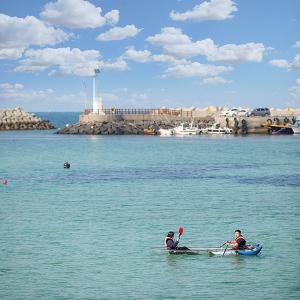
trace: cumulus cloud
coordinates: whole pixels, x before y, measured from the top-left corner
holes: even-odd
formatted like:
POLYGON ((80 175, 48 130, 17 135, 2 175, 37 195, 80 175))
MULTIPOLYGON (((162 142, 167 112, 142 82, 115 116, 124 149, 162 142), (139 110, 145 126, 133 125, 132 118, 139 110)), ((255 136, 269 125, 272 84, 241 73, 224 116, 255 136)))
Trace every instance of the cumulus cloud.
POLYGON ((297 41, 294 45, 293 47, 296 48, 300 48, 300 41, 297 41))
POLYGON ((97 36, 96 40, 101 41, 106 41, 123 40, 127 38, 133 37, 139 33, 142 29, 138 29, 135 25, 128 25, 124 27, 116 27, 112 28, 106 32, 101 34, 97 36))
POLYGON ((121 56, 125 59, 141 63, 154 62, 158 62, 170 64, 180 64, 185 63, 188 61, 184 59, 178 59, 173 56, 165 54, 153 54, 148 50, 137 50, 132 46, 128 47, 124 54, 121 56))
POLYGON ((94 68, 113 69, 124 70, 127 66, 125 62, 120 59, 114 62, 106 62, 100 61, 100 52, 96 50, 87 50, 83 51, 77 48, 68 48, 46 48, 38 50, 27 50, 24 55, 24 59, 20 61, 20 65, 15 68, 15 71, 20 72, 33 72, 42 71, 52 68, 48 75, 65 75, 88 76, 94 75, 94 68))
POLYGON ((288 61, 283 59, 277 59, 273 60, 270 60, 269 63, 273 66, 280 68, 289 68, 289 64, 290 65, 288 61))
POLYGON ((39 100, 42 98, 48 97, 54 93, 55 92, 51 89, 39 90, 25 90, 23 84, 17 83, 11 84, 13 83, 4 83, 0 84, 0 98, 3 102, 7 101, 11 102, 16 101, 20 102, 24 101, 39 100))
POLYGON ((296 100, 300 101, 300 79, 299 77, 296 81, 296 84, 289 89, 290 95, 294 97, 296 100))
POLYGON ((147 50, 137 50, 132 46, 128 48, 123 55, 124 58, 130 60, 137 62, 141 62, 142 63, 151 61, 151 52, 147 50))
POLYGON ((26 48, 32 45, 42 46, 47 45, 54 45, 67 40, 70 38, 70 35, 61 30, 47 25, 43 22, 36 18, 32 16, 28 16, 24 18, 12 17, 4 14, 0 14, 0 58, 5 59, 15 59, 20 58, 25 48, 26 48))
POLYGON ((291 64, 291 67, 295 69, 300 69, 300 54, 297 54, 294 58, 291 64))
POLYGON ((122 60, 124 59, 120 57, 114 61, 110 61, 106 62, 102 61, 100 63, 100 68, 105 69, 109 69, 123 71, 127 69, 127 65, 126 61, 122 60))
POLYGON ((106 13, 104 17, 106 21, 106 23, 110 25, 114 25, 118 23, 119 21, 119 11, 117 10, 111 10, 110 12, 106 13))
POLYGON ((273 66, 280 68, 293 69, 300 69, 300 54, 297 54, 290 63, 289 61, 284 59, 280 59, 270 60, 269 63, 273 66))
POLYGON ((116 24, 119 20, 119 10, 113 10, 107 13, 103 16, 101 15, 102 11, 101 7, 97 7, 88 1, 82 0, 58 0, 55 2, 51 2, 46 4, 43 11, 40 13, 41 18, 52 24, 72 28, 96 28, 102 26, 106 24, 116 24))
POLYGON ((196 21, 223 20, 228 19, 233 17, 232 13, 236 12, 238 10, 235 3, 231 0, 210 0, 200 3, 202 4, 197 5, 191 10, 181 13, 173 11, 170 14, 171 19, 175 21, 185 21, 187 20, 196 21))
POLYGON ((227 80, 219 76, 214 76, 216 77, 212 77, 204 78, 201 82, 200 80, 200 85, 215 85, 226 84, 232 82, 229 80, 227 80))
POLYGON ((261 62, 266 48, 262 43, 252 43, 254 42, 243 44, 228 44, 221 46, 216 45, 212 39, 206 39, 194 42, 192 40, 189 36, 185 35, 180 28, 166 27, 161 30, 161 33, 148 37, 147 41, 156 46, 162 47, 165 52, 182 57, 189 57, 201 55, 206 57, 208 61, 230 63, 230 64, 246 62, 261 62))
POLYGON ((0 49, 0 59, 10 59, 14 60, 20 58, 22 55, 24 51, 24 48, 6 48, 4 49, 0 49))
POLYGON ((184 77, 188 78, 189 77, 205 77, 216 76, 222 73, 227 72, 232 70, 232 68, 230 67, 222 66, 218 66, 207 64, 202 64, 198 62, 188 62, 190 63, 183 64, 179 64, 168 68, 163 76, 164 77, 184 78, 184 77))

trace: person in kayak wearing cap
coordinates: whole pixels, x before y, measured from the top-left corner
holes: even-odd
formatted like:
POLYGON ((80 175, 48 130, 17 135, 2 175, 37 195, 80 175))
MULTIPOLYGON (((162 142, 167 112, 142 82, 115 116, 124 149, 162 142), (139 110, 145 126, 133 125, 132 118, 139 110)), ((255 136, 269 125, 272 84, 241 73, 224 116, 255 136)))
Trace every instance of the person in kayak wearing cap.
POLYGON ((165 245, 167 252, 168 250, 171 255, 171 253, 175 255, 174 251, 179 251, 176 254, 179 254, 181 250, 182 251, 191 252, 192 255, 192 251, 189 248, 184 246, 182 247, 178 247, 179 242, 181 234, 180 233, 178 237, 175 242, 174 237, 175 233, 173 231, 169 231, 166 237, 165 238, 165 245))
POLYGON ((231 241, 227 241, 226 244, 231 245, 233 250, 242 250, 246 248, 246 240, 243 236, 241 232, 241 230, 237 229, 235 232, 235 239, 231 241))
POLYGON ((176 241, 174 241, 174 237, 175 233, 173 231, 169 231, 165 239, 165 246, 167 250, 175 250, 177 248, 179 241, 179 236, 176 241))

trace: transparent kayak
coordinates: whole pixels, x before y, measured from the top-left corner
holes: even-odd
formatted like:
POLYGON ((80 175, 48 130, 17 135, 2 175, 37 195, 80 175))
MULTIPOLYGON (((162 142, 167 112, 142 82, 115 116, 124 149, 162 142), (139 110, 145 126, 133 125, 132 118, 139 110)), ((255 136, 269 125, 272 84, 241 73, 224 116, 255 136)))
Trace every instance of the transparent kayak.
POLYGON ((222 255, 220 256, 227 255, 234 255, 253 256, 258 255, 262 249, 262 246, 258 244, 257 245, 247 246, 247 249, 239 250, 229 249, 223 248, 213 249, 207 250, 208 254, 213 255, 222 255))
POLYGON ((241 250, 236 250, 229 248, 190 248, 187 250, 177 250, 179 249, 167 251, 171 255, 178 255, 182 254, 191 255, 205 254, 222 256, 233 255, 254 256, 259 254, 263 247, 261 245, 257 244, 255 245, 247 246, 247 249, 241 250))

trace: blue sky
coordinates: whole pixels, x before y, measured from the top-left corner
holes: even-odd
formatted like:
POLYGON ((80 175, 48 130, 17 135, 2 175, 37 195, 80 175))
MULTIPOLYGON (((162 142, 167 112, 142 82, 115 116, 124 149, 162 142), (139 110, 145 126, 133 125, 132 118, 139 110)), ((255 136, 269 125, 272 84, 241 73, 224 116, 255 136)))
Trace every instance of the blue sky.
POLYGON ((82 111, 87 98, 87 106, 91 107, 92 77, 94 68, 101 68, 101 73, 97 79, 98 94, 102 96, 105 107, 202 107, 210 105, 255 107, 259 106, 280 107, 300 107, 300 1, 296 0, 163 0, 25 0, 0 0, 0 107, 13 107, 20 106, 30 111, 82 111))

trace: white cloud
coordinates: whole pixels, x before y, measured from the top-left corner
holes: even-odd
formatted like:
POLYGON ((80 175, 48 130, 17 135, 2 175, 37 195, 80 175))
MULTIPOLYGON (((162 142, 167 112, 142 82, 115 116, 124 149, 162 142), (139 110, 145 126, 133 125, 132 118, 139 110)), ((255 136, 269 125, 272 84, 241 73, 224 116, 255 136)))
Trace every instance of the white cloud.
POLYGON ((180 13, 173 11, 170 14, 171 19, 178 21, 183 21, 187 20, 198 21, 221 20, 229 19, 233 17, 232 13, 238 10, 235 3, 231 0, 209 0, 201 3, 202 4, 197 5, 191 10, 187 11, 183 13, 180 13))
POLYGON ((131 47, 128 47, 124 54, 121 56, 125 59, 130 60, 141 63, 154 62, 159 62, 171 64, 180 64, 188 62, 184 59, 178 59, 173 56, 165 54, 153 54, 148 50, 136 50, 133 46, 129 46, 131 47))
POLYGON ((134 26, 136 25, 128 25, 124 27, 115 27, 109 30, 108 31, 97 36, 96 40, 101 41, 106 41, 123 40, 127 38, 133 37, 139 33, 142 29, 139 29, 134 26))
POLYGON ((162 47, 165 52, 182 57, 189 57, 202 55, 206 57, 208 61, 216 61, 228 63, 257 62, 261 61, 266 48, 262 43, 231 44, 220 46, 216 45, 212 39, 206 39, 194 42, 192 41, 190 37, 184 34, 180 28, 166 27, 167 28, 162 28, 161 33, 148 37, 146 40, 154 45, 162 47))
POLYGON ((218 76, 214 77, 212 77, 204 78, 201 82, 200 80, 200 85, 217 85, 230 83, 232 81, 230 81, 218 76))
POLYGON ((290 95, 294 97, 297 101, 300 101, 300 79, 299 77, 296 81, 296 84, 289 89, 290 95))
POLYGON ((43 19, 52 24, 72 28, 96 28, 104 25, 107 23, 112 24, 116 24, 119 19, 119 10, 113 10, 109 12, 103 16, 101 15, 102 9, 99 7, 97 7, 88 1, 82 0, 58 0, 55 2, 51 2, 46 4, 44 9, 40 15, 43 19))
POLYGON ((174 64, 182 64, 187 63, 187 60, 183 59, 178 59, 170 55, 163 54, 160 54, 156 55, 152 55, 151 60, 152 58, 152 61, 165 63, 174 64))
POLYGON ((100 64, 100 68, 107 69, 111 69, 116 70, 123 71, 127 69, 127 65, 126 61, 122 60, 124 59, 120 57, 115 60, 116 61, 110 62, 105 62, 101 61, 100 64))
POLYGON ((32 16, 28 16, 24 18, 13 17, 7 16, 9 15, 0 14, 0 58, 5 59, 15 59, 20 58, 25 48, 31 45, 36 45, 40 46, 49 45, 54 45, 67 40, 71 37, 63 31, 47 25, 43 22, 36 18, 32 16))
POLYGON ((153 36, 148 37, 147 40, 148 41, 153 44, 157 46, 165 47, 173 45, 184 44, 189 44, 191 43, 191 39, 187 35, 183 34, 181 29, 180 28, 170 27, 166 27, 161 29, 161 33, 153 36))
POLYGON ((99 67, 99 62, 100 52, 95 50, 90 50, 82 51, 77 48, 70 49, 69 47, 67 48, 46 48, 38 50, 26 50, 24 57, 26 58, 20 61, 20 65, 14 70, 21 72, 31 72, 40 71, 48 69, 53 66, 57 69, 52 70, 51 75, 58 74, 71 74, 81 76, 86 76, 93 75, 95 68, 99 67))
POLYGON ((269 61, 270 64, 276 67, 282 68, 293 69, 300 69, 300 54, 297 54, 290 63, 288 60, 282 59, 277 59, 269 61))
POLYGON ((261 62, 263 58, 264 51, 266 50, 265 46, 261 43, 248 43, 239 45, 233 44, 228 44, 220 47, 216 47, 212 52, 207 54, 207 59, 210 61, 217 61, 229 63, 255 62, 261 62))
POLYGON ((0 97, 1 101, 16 101, 20 102, 24 101, 41 100, 41 98, 47 98, 51 96, 54 92, 52 89, 38 90, 24 90, 24 85, 19 83, 12 84, 8 83, 2 83, 4 84, 0 84, 0 97))
POLYGON ((114 25, 118 23, 119 19, 119 11, 117 10, 111 10, 111 11, 105 14, 106 23, 110 25, 114 25))
POLYGON ((300 69, 300 54, 297 54, 294 58, 291 64, 291 67, 295 69, 300 69))
POLYGON ((229 71, 233 70, 232 69, 231 67, 219 66, 211 65, 207 64, 203 64, 196 62, 191 62, 189 63, 176 65, 168 68, 165 72, 164 76, 162 77, 173 77, 177 78, 192 77, 201 77, 216 76, 222 73, 229 71))
POLYGON ((24 48, 7 48, 5 49, 0 49, 0 59, 11 59, 13 60, 17 59, 21 57, 24 51, 24 48))
POLYGON ((3 83, 1 84, 0 85, 0 89, 5 90, 23 89, 24 87, 25 86, 19 83, 12 84, 10 83, 3 83))
POLYGON ((296 48, 300 48, 300 41, 297 41, 294 45, 293 47, 296 48))
POLYGON ((5 107, 14 107, 19 106, 23 107, 26 111, 46 111, 53 110, 54 106, 56 111, 80 111, 83 109, 85 96, 84 93, 71 94, 67 94, 63 90, 63 94, 59 94, 51 88, 41 90, 37 90, 26 88, 21 84, 15 83, 17 84, 3 84, 11 87, 7 88, 1 88, 2 84, 0 87, 0 106, 5 107))
POLYGON ((126 62, 121 59, 117 59, 115 62, 108 62, 100 61, 100 52, 96 50, 88 50, 82 51, 77 48, 46 48, 38 50, 27 50, 24 55, 24 59, 20 61, 20 65, 15 68, 15 71, 20 72, 35 72, 42 71, 52 68, 48 75, 65 75, 88 76, 94 75, 94 68, 124 70, 127 66, 126 62))
POLYGON ((137 62, 141 62, 142 63, 151 61, 151 52, 147 50, 137 50, 133 47, 132 46, 128 48, 123 55, 124 58, 130 60, 137 62))
POLYGON ((290 65, 288 61, 283 59, 276 59, 274 60, 270 60, 269 63, 273 66, 280 68, 289 68, 290 65))

